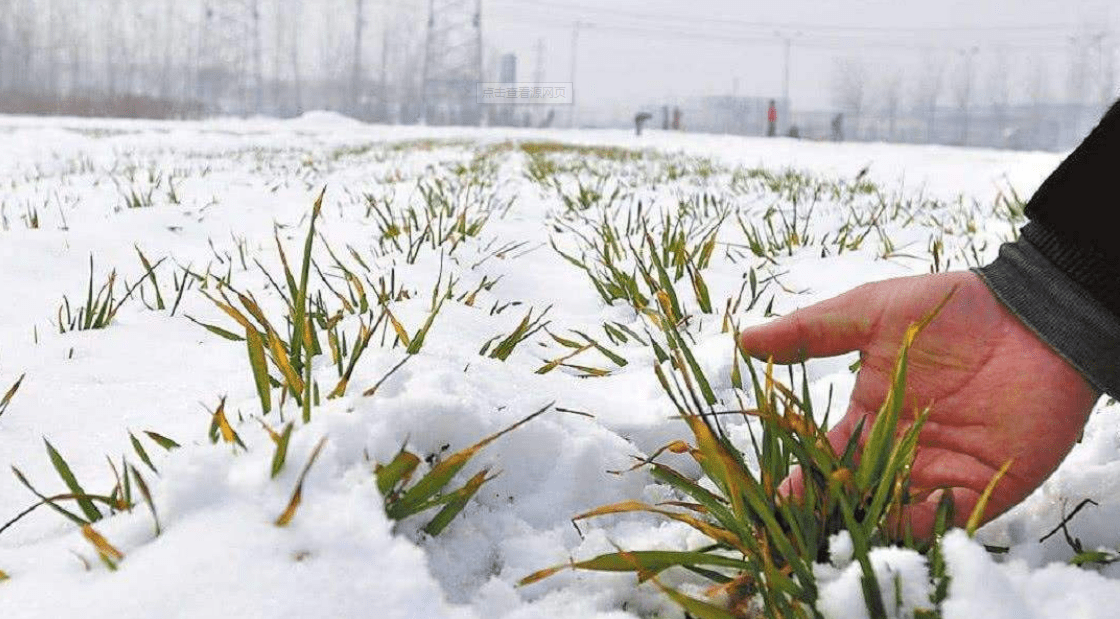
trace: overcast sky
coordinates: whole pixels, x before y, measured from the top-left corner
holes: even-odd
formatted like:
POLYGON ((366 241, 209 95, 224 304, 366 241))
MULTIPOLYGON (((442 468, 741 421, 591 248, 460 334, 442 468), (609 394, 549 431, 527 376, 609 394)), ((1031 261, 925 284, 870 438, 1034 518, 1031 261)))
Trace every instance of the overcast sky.
MULTIPOLYGON (((546 80, 569 80, 573 22, 585 22, 579 33, 576 83, 583 100, 612 101, 622 106, 707 93, 781 97, 784 71, 783 37, 791 38, 790 97, 798 109, 827 109, 834 104, 830 86, 838 62, 862 62, 866 69, 873 98, 875 82, 896 75, 904 82, 903 91, 931 66, 944 65, 948 77, 972 58, 978 100, 985 98, 985 85, 1007 76, 1012 99, 1026 99, 1032 82, 1044 81, 1050 99, 1066 96, 1068 69, 1079 54, 1087 55, 1095 68, 1115 52, 1119 41, 1112 31, 1120 11, 1101 0, 769 0, 765 2, 725 0, 483 0, 486 47, 493 53, 511 51, 519 56, 519 79, 531 81, 537 64, 537 43, 543 42, 543 73, 546 80)), ((415 0, 417 14, 426 14, 427 0, 415 0)))

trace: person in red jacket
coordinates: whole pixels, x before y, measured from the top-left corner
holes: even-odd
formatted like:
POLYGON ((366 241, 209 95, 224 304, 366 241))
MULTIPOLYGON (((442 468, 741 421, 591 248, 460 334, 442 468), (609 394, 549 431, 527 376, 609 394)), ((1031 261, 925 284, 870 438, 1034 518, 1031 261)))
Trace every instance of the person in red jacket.
POLYGON ((767 135, 769 137, 774 137, 776 134, 777 114, 776 103, 772 98, 769 102, 767 114, 767 120, 768 124, 767 135))

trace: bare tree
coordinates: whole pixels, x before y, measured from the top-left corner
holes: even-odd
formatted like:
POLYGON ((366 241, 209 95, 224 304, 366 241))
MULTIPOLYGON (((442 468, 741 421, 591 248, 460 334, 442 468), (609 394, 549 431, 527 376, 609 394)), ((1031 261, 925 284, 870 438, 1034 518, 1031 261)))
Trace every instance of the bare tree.
POLYGON ((902 86, 902 76, 900 71, 896 70, 890 73, 881 83, 881 102, 888 119, 888 140, 893 141, 896 139, 896 123, 900 105, 902 86))
POLYGON ((1106 44, 1102 36, 1102 40, 1098 41, 1098 55, 1099 83, 1098 96, 1102 107, 1108 107, 1117 98, 1116 87, 1116 73, 1115 50, 1110 43, 1106 44))
POLYGON ((1070 41, 1071 45, 1070 49, 1069 66, 1066 82, 1066 99, 1068 103, 1077 104, 1084 102, 1089 79, 1089 49, 1083 37, 1072 37, 1070 41))
POLYGON ((835 62, 832 83, 832 93, 834 104, 846 114, 851 120, 851 129, 850 133, 853 138, 858 139, 860 134, 860 121, 865 102, 865 91, 867 78, 866 70, 861 60, 849 58, 835 62))
POLYGON ((1066 133, 1073 134, 1081 134, 1081 129, 1086 122, 1085 105, 1090 98, 1091 78, 1090 55, 1094 36, 1086 33, 1075 37, 1070 37, 1070 51, 1069 66, 1066 83, 1066 103, 1073 108, 1072 113, 1066 116, 1073 121, 1073 126, 1066 129, 1066 133))
POLYGON ((1012 69, 1006 55, 1002 52, 997 54, 990 68, 989 74, 985 81, 987 92, 987 98, 991 102, 994 115, 998 145, 1006 146, 1008 116, 1010 103, 1011 75, 1012 69))
POLYGON ((1041 58, 1035 57, 1032 63, 1034 69, 1031 74, 1029 88, 1029 96, 1032 103, 1030 120, 1027 141, 1030 147, 1039 148, 1048 148, 1054 145, 1044 138, 1043 127, 1043 120, 1045 116, 1045 105, 1050 102, 1052 96, 1051 87, 1047 63, 1041 58))
POLYGON ((259 114, 264 106, 264 61, 261 37, 261 9, 259 0, 249 0, 249 21, 252 25, 253 43, 253 111, 259 114))
POLYGON ((977 46, 959 51, 963 61, 958 65, 952 89, 954 98, 961 120, 961 129, 960 144, 967 145, 970 139, 970 120, 973 92, 974 70, 974 59, 979 50, 977 46))
POLYGON ((352 110, 356 112, 360 109, 361 101, 362 77, 362 57, 363 31, 365 23, 364 16, 364 0, 355 0, 354 41, 351 81, 350 88, 350 105, 352 110))
MULTIPOLYGON (((301 39, 298 29, 298 20, 291 20, 291 37, 288 43, 292 74, 294 106, 295 113, 299 114, 303 112, 303 99, 300 64, 301 60, 300 55, 300 43, 301 39)), ((302 12, 302 0, 292 0, 292 10, 295 15, 300 15, 302 12)))
POLYGON ((945 64, 942 58, 931 55, 926 57, 923 63, 923 69, 915 88, 913 104, 914 115, 925 119, 926 129, 926 143, 933 142, 935 138, 935 128, 937 107, 943 87, 945 68, 945 64))

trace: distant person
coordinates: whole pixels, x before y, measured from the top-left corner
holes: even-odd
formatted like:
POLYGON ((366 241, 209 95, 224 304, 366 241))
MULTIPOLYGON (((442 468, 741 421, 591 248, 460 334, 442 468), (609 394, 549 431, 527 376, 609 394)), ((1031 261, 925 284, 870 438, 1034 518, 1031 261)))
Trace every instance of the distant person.
POLYGON ((637 136, 641 136, 643 127, 644 124, 652 118, 651 114, 647 112, 641 112, 635 115, 635 128, 637 136))
POLYGON ((542 128, 550 128, 555 119, 556 114, 554 109, 550 109, 547 115, 541 122, 539 126, 542 128))
POLYGON ((831 125, 831 131, 832 141, 837 142, 843 141, 843 113, 838 113, 832 118, 831 125))
POLYGON ((788 137, 795 139, 800 139, 800 133, 798 125, 791 125, 788 131, 788 137))
POLYGON ((668 131, 670 128, 670 112, 668 106, 662 106, 662 130, 668 131))
POLYGON ((777 121, 777 112, 776 103, 772 98, 769 102, 767 114, 767 121, 768 125, 767 134, 768 137, 773 137, 776 135, 777 121))
POLYGON ((682 130, 681 129, 682 110, 678 106, 674 106, 673 110, 672 119, 672 129, 676 131, 682 130))

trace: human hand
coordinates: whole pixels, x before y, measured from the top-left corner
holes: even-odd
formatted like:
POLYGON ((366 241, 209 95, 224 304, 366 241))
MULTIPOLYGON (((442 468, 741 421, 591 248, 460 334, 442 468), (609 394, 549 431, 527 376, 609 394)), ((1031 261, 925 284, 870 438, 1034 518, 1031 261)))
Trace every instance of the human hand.
MULTIPOLYGON (((893 279, 864 285, 839 296, 792 313, 767 324, 745 329, 740 344, 753 357, 787 364, 859 350, 861 365, 846 415, 828 432, 831 445, 841 453, 860 419, 868 415, 867 430, 885 399, 905 329, 928 313, 956 288, 949 302, 917 338, 910 350, 906 390, 900 427, 904 429, 928 405, 931 412, 919 435, 917 455, 911 473, 912 494, 951 487, 956 508, 955 524, 963 527, 989 481, 1009 459, 1014 463, 992 493, 983 517, 985 523, 1024 499, 1052 473, 1071 450, 1100 394, 1069 364, 1004 307, 976 274, 967 271, 893 279)), ((915 535, 924 539, 931 535, 940 492, 928 492, 925 499, 911 505, 905 514, 915 535)), ((799 496, 803 484, 799 470, 785 482, 784 490, 799 496)))

